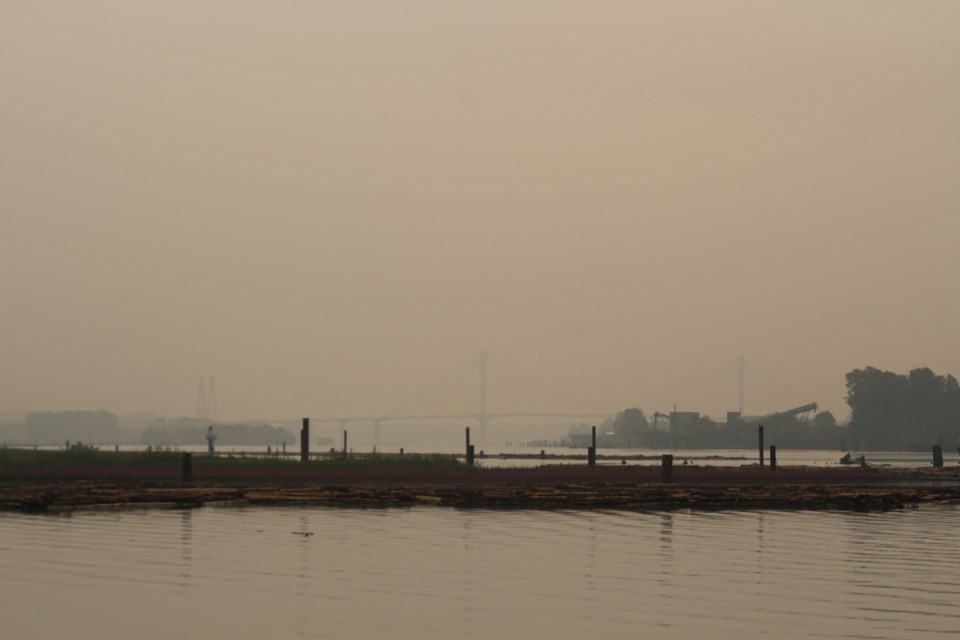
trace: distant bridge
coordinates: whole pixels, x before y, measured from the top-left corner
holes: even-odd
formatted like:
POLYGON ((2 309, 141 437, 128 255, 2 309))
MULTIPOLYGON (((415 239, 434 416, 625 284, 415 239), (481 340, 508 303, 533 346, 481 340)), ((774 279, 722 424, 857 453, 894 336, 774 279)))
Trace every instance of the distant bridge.
POLYGON ((584 413, 540 412, 487 413, 487 351, 480 352, 480 411, 475 413, 424 415, 412 415, 402 416, 391 413, 379 416, 319 417, 310 417, 312 423, 341 424, 345 429, 348 424, 357 422, 372 423, 374 427, 374 447, 379 445, 381 423, 393 421, 428 420, 476 420, 479 425, 478 439, 482 448, 485 441, 487 425, 490 419, 501 418, 609 418, 614 416, 607 412, 584 413))

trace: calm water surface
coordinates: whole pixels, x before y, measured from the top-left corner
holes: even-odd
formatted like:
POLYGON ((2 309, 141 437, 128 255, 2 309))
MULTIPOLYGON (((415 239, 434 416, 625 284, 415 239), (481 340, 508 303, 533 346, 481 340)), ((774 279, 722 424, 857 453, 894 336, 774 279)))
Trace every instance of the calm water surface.
POLYGON ((892 513, 794 512, 652 512, 464 511, 429 507, 378 510, 208 507, 179 511, 76 512, 59 516, 0 513, 0 608, 4 638, 233 638, 697 638, 904 638, 955 637, 960 631, 960 508, 935 506, 892 513))

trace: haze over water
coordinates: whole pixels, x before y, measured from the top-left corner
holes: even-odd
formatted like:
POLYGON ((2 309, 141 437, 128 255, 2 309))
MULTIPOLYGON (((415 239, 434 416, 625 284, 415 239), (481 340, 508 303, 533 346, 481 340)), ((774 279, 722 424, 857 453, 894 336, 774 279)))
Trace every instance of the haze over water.
MULTIPOLYGON (((84 409, 193 415, 198 376, 216 374, 221 419, 384 414, 487 349, 491 354, 490 412, 690 409, 715 416, 737 409, 736 358, 742 352, 749 362, 746 412, 758 414, 816 401, 842 419, 845 372, 868 365, 903 372, 918 366, 956 373, 960 303, 956 290, 960 152, 960 4, 944 1, 734 2, 683 1, 259 2, 132 3, 113 0, 42 2, 12 0, 0 3, 0 297, 4 310, 0 360, 0 410, 84 409)), ((412 413, 476 410, 476 373, 407 404, 412 413)))

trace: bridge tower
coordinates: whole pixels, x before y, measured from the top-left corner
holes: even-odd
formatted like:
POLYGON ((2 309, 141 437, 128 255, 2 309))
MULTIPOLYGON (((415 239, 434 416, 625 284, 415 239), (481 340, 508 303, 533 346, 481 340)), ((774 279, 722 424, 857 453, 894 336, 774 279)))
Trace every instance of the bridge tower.
POLYGON ((745 384, 746 362, 744 357, 741 353, 738 358, 738 371, 739 393, 739 406, 738 408, 741 418, 744 414, 744 388, 745 384))
POLYGON ((487 412, 487 382, 488 358, 486 350, 482 350, 480 354, 480 379, 481 384, 479 424, 479 438, 481 449, 485 447, 487 432, 488 415, 487 412))

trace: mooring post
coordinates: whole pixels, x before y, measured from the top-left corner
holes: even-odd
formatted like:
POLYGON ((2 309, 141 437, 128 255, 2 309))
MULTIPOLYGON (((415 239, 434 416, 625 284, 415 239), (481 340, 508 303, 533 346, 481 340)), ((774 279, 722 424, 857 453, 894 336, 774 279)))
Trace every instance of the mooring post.
POLYGON ((943 458, 942 449, 941 445, 933 445, 933 467, 938 468, 943 468, 943 458))
POLYGON ((399 453, 400 457, 403 457, 404 453, 404 448, 401 447, 399 453))
POLYGON ((763 425, 760 425, 758 430, 759 444, 759 461, 760 471, 764 470, 764 429, 763 425))
POLYGON ((344 428, 343 435, 343 452, 342 454, 345 459, 348 455, 348 431, 344 428))
POLYGON ((673 454, 663 454, 661 458, 662 466, 662 482, 667 483, 672 482, 673 454))
POLYGON ((309 418, 306 417, 302 419, 302 426, 300 434, 301 456, 301 461, 306 463, 309 459, 309 447, 310 435, 309 437, 310 425, 309 418))
POLYGON ((777 469, 776 446, 771 444, 770 449, 770 471, 776 471, 777 469))
POLYGON ((593 468, 596 464, 596 426, 592 426, 591 435, 591 445, 588 449, 588 466, 593 468))
POLYGON ((182 481, 186 482, 192 480, 193 476, 192 469, 193 469, 192 462, 192 452, 182 452, 182 481))
POLYGON ((470 440, 470 427, 465 427, 465 453, 466 463, 468 467, 473 467, 473 449, 470 440))

